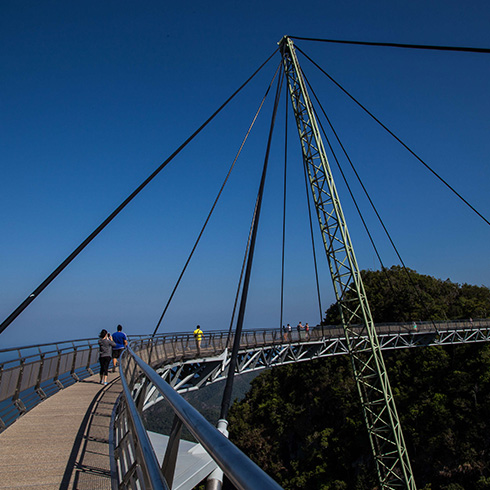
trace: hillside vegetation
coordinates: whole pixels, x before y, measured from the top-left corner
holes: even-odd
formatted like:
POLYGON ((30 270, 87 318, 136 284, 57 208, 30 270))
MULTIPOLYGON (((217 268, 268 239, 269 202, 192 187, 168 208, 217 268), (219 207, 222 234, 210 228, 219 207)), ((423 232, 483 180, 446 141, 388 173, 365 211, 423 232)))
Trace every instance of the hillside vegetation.
MULTIPOLYGON (((348 356, 340 356, 274 369, 263 373, 252 382, 252 388, 243 400, 233 406, 230 415, 231 439, 286 489, 305 489, 332 490, 351 489, 364 490, 377 488, 374 465, 348 356)), ((445 347, 406 349, 384 354, 418 488, 428 490, 490 490, 490 347, 487 343, 445 347)), ((397 266, 387 271, 392 281, 388 284, 385 273, 364 270, 363 278, 375 322, 486 318, 490 316, 490 290, 482 286, 460 285, 411 272, 411 279, 397 266)), ((327 312, 325 320, 328 324, 336 323, 337 307, 333 304, 327 312)))

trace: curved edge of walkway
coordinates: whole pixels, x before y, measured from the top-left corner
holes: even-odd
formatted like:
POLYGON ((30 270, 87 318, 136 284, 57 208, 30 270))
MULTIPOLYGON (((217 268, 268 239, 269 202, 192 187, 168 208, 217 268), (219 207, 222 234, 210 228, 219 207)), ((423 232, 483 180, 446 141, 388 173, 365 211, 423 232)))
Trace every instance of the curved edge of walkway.
POLYGON ((109 373, 109 384, 105 386, 99 383, 99 375, 95 375, 62 390, 44 401, 23 416, 0 434, 0 489, 15 489, 26 488, 67 490, 73 488, 82 490, 103 489, 111 489, 109 450, 109 427, 114 404, 122 389, 118 373, 109 373))

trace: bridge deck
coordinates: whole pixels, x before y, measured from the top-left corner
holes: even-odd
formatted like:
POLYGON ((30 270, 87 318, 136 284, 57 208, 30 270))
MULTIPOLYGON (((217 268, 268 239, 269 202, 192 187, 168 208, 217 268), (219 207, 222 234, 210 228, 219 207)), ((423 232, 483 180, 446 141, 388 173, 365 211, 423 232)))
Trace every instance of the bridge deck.
POLYGON ((98 374, 61 391, 41 403, 0 434, 0 488, 66 489, 71 488, 86 490, 111 488, 108 438, 110 418, 114 404, 121 390, 120 380, 117 374, 110 373, 108 386, 100 386, 98 374))
MULTIPOLYGON (((110 373, 108 386, 104 387, 98 383, 99 375, 92 376, 60 391, 42 402, 0 433, 0 489, 7 488, 65 489, 74 488, 84 490, 111 489, 109 451, 109 424, 115 402, 121 391, 119 375, 110 373)), ((238 373, 321 357, 347 353, 343 331, 339 329, 327 329, 324 336, 314 331, 307 340, 293 333, 292 338, 285 338, 276 331, 253 332, 244 336, 238 366, 238 373)), ((185 337, 172 339, 149 350, 168 363, 167 381, 178 390, 187 391, 217 380, 226 372, 226 362, 218 354, 224 352, 222 343, 226 336, 226 331, 209 338, 200 348, 201 357, 196 358, 196 344, 185 337), (209 357, 209 364, 203 363, 203 357, 209 357)), ((490 341, 490 321, 483 320, 477 322, 441 323, 438 330, 431 324, 421 324, 416 332, 410 332, 406 326, 381 326, 377 328, 382 349, 388 349, 459 343, 490 341)), ((158 393, 147 392, 146 407, 158 401, 158 393)), ((21 377, 3 375, 4 383, 13 380, 20 386, 21 377)), ((10 371, 22 369, 18 365, 10 371)), ((365 343, 365 339, 360 338, 359 342, 365 343)))

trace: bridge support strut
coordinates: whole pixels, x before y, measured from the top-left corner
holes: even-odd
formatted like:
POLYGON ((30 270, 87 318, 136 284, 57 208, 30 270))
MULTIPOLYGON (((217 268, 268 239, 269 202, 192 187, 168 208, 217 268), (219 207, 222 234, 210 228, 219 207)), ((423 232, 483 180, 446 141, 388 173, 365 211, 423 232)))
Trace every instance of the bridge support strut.
POLYGON ((380 483, 381 489, 416 489, 409 458, 380 346, 355 255, 313 108, 292 40, 286 36, 279 43, 303 154, 303 158, 307 171, 332 279, 356 382, 380 483), (359 347, 360 343, 355 341, 366 335, 370 341, 359 347), (351 328, 357 324, 364 328, 351 328))

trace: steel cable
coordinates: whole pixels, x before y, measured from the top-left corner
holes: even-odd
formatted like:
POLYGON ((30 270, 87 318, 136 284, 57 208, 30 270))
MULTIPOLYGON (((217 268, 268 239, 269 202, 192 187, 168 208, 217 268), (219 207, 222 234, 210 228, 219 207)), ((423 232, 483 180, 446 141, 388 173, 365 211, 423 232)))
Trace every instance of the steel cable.
POLYGON ((421 163, 438 179, 474 212, 490 226, 490 221, 486 218, 464 198, 448 183, 440 176, 406 144, 388 128, 375 116, 344 88, 304 52, 300 48, 296 47, 296 49, 300 52, 325 75, 362 109, 372 118, 407 150, 421 163))
MULTIPOLYGON (((307 84, 319 106, 354 173, 378 219, 396 254, 401 263, 403 268, 414 291, 427 313, 429 312, 428 307, 426 303, 421 296, 419 291, 415 284, 411 275, 402 257, 382 219, 353 163, 337 133, 325 111, 314 90, 303 72, 303 75, 307 84)), ((320 120, 319 123, 334 158, 351 197, 376 254, 381 265, 382 270, 387 280, 393 294, 395 294, 394 288, 388 273, 388 269, 384 265, 373 239, 348 182, 324 128, 320 120)))
POLYGON ((160 173, 163 168, 193 140, 221 111, 257 74, 270 60, 278 50, 276 49, 272 54, 214 113, 189 137, 145 180, 84 240, 39 286, 8 316, 0 326, 0 335, 39 295, 87 246, 124 208, 160 173))
POLYGON ((276 77, 280 67, 278 67, 255 114, 251 123, 245 135, 234 159, 230 167, 222 185, 203 225, 194 245, 182 270, 174 287, 166 305, 152 335, 153 338, 157 332, 168 309, 176 291, 180 283, 187 268, 204 232, 218 202, 238 159, 262 108, 265 101, 276 77))
POLYGON ((291 39, 309 41, 344 44, 359 45, 385 47, 391 47, 413 49, 429 50, 448 51, 460 52, 483 53, 487 54, 490 53, 490 48, 461 47, 449 46, 425 45, 397 43, 356 41, 324 39, 289 36, 291 39))
POLYGON ((268 139, 261 179, 258 192, 258 196, 254 213, 253 228, 251 236, 242 290, 232 351, 228 368, 228 373, 224 390, 220 415, 220 419, 226 419, 231 401, 231 397, 239 347, 240 347, 240 340, 244 319, 247 302, 249 286, 257 236, 263 195, 268 166, 271 145, 282 85, 284 77, 284 73, 281 69, 281 75, 278 80, 268 139))

